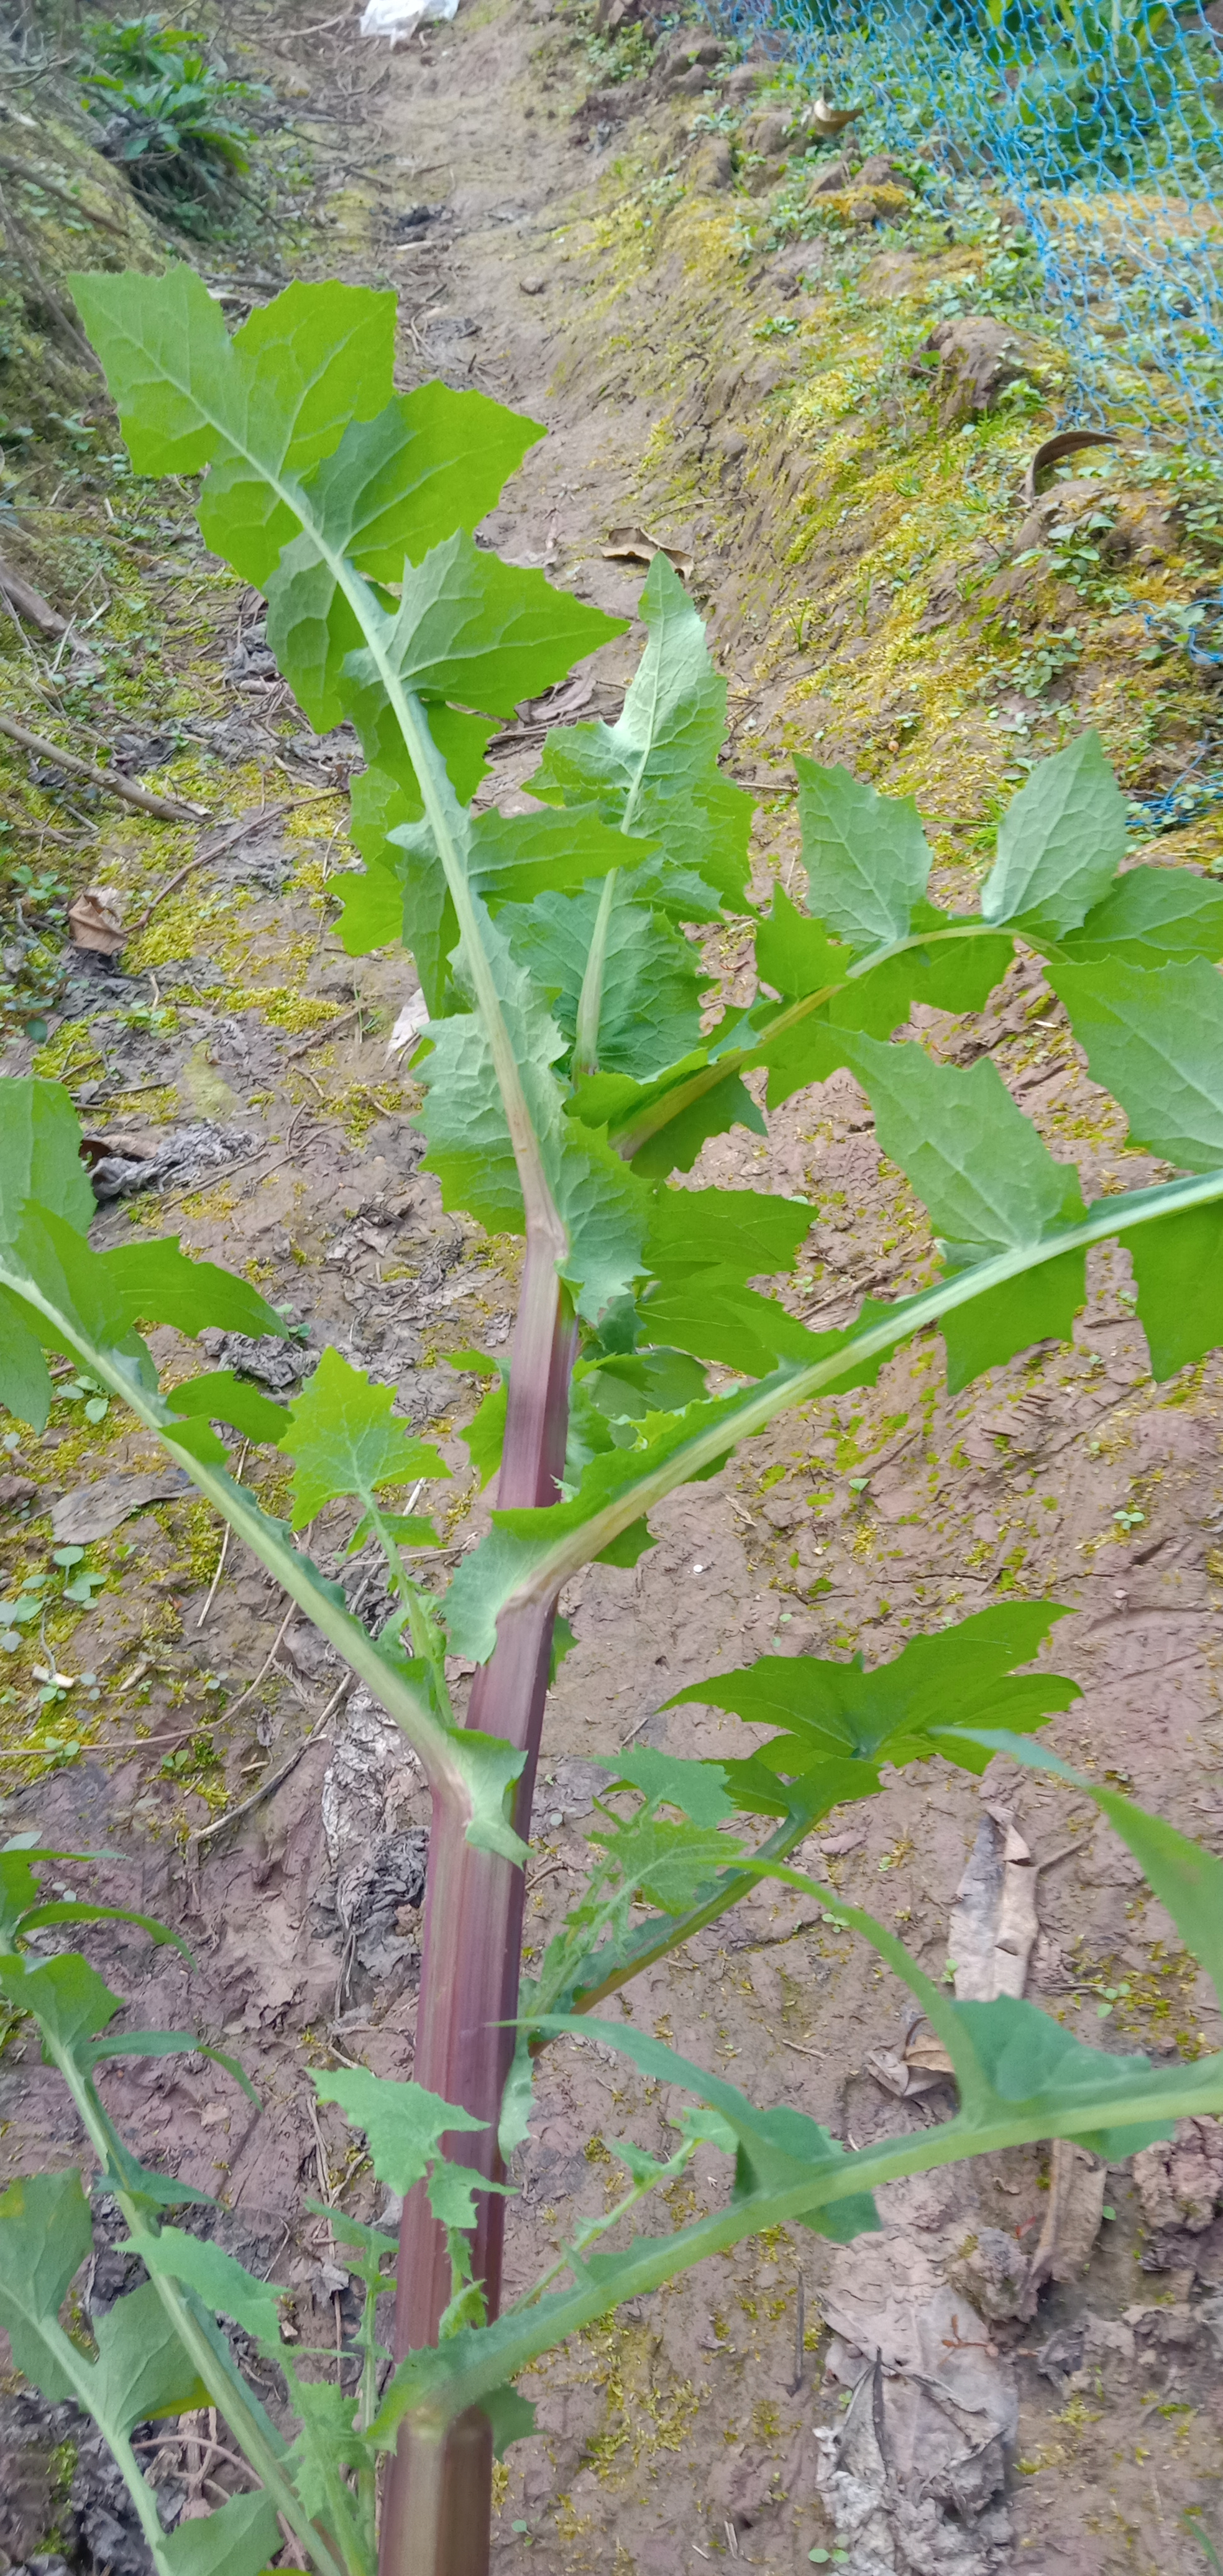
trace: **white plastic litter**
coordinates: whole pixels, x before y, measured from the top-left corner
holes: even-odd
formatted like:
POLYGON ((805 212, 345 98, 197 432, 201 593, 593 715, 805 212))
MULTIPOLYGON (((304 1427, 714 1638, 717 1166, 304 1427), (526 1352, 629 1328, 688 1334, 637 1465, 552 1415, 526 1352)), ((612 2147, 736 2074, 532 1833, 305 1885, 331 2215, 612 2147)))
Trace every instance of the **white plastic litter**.
POLYGON ((421 991, 417 990, 401 1008, 388 1042, 387 1055, 391 1058, 415 1042, 429 1018, 428 1006, 421 991))
POLYGON ((368 0, 360 21, 360 32, 365 36, 388 36, 393 44, 410 40, 422 23, 432 20, 451 21, 457 15, 458 0, 368 0))

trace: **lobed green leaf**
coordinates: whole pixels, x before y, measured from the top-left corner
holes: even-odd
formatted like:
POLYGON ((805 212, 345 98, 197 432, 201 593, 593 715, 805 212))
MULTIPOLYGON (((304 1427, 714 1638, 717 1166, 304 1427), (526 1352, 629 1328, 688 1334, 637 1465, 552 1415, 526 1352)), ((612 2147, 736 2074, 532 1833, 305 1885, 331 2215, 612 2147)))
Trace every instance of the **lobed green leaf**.
POLYGON ((407 2195, 441 2157, 441 2140, 452 2133, 482 2131, 488 2124, 415 2083, 394 2081, 355 2067, 332 2072, 310 2071, 320 2101, 336 2103, 347 2122, 365 2133, 377 2179, 396 2194, 407 2195))
POLYGON ((277 2349, 280 2344, 280 2315, 276 2293, 270 2285, 247 2272, 240 2262, 218 2245, 165 2224, 155 2236, 146 2237, 121 2249, 139 2254, 150 2275, 166 2277, 195 2292, 211 2310, 229 2317, 259 2342, 277 2349))
POLYGON ((1077 928, 1103 899, 1127 852, 1126 805, 1097 735, 1089 731, 1035 768, 1004 814, 998 830, 996 862, 982 892, 982 914, 987 923, 1009 923, 1038 939, 1056 939, 1077 928))
POLYGON ((723 775, 717 763, 725 732, 726 682, 713 670, 700 616, 662 552, 654 556, 638 605, 648 641, 616 724, 582 723, 549 733, 539 769, 527 783, 528 791, 546 803, 596 808, 607 824, 643 843, 658 842, 664 857, 637 882, 650 901, 689 921, 713 918, 721 904, 740 906, 746 897, 752 799, 723 775))
MULTIPOLYGON (((640 1268, 646 1211, 645 1190, 601 1134, 566 1115, 553 1067, 564 1050, 564 1040, 533 983, 512 955, 499 925, 483 915, 484 944, 554 1204, 566 1229, 567 1250, 559 1265, 581 1314, 592 1323, 630 1287, 640 1268)), ((441 1180, 444 1206, 465 1208, 492 1231, 523 1230, 522 1190, 488 1040, 481 1020, 465 1015, 428 1024, 432 1050, 418 1069, 429 1094, 420 1121, 430 1142, 429 1165, 441 1180)), ((466 981, 463 949, 458 956, 459 981, 466 981)))
POLYGON ((612 1755, 592 1757, 598 1766, 608 1771, 613 1788, 627 1784, 636 1789, 652 1806, 663 1803, 673 1806, 697 1826, 713 1828, 726 1822, 734 1810, 734 1801, 726 1794, 724 1769, 718 1763, 681 1759, 649 1746, 635 1746, 612 1755))
POLYGON ((293 1528, 305 1527, 329 1500, 352 1495, 373 1508, 378 1491, 389 1485, 402 1485, 423 1478, 448 1478, 450 1471, 435 1447, 416 1438, 394 1414, 395 1386, 376 1384, 329 1345, 289 1412, 277 1446, 294 1461, 293 1528))
MULTIPOLYGON (((807 1656, 763 1656, 751 1664, 686 1686, 664 1704, 669 1707, 696 1704, 719 1708, 753 1726, 768 1725, 781 1730, 762 1751, 770 1771, 799 1777, 817 1763, 866 1763, 874 1774, 883 1759, 897 1766, 952 1748, 941 1741, 952 1702, 972 1725, 971 1712, 1003 1716, 1015 1731, 1036 1727, 1080 1696, 1078 1686, 1063 1674, 1016 1674, 1015 1666, 1034 1661, 1054 1624, 1069 1613, 1053 1601, 1001 1603, 931 1635, 913 1638, 896 1655, 866 1671, 861 1653, 844 1662, 807 1656)), ((986 1764, 963 1747, 954 1757, 979 1770, 986 1764)))
MULTIPOLYGON (((799 812, 810 909, 819 924, 858 955, 908 936, 917 904, 923 902, 932 860, 914 801, 883 798, 875 788, 840 767, 827 767, 796 755, 799 812)), ((803 963, 808 972, 809 945, 803 963)))
POLYGON ((1117 1098, 1130 1122, 1130 1143, 1144 1146, 1184 1170, 1205 1171, 1223 1163, 1223 980, 1204 956, 1150 970, 1110 963, 1104 966, 1049 965, 1049 981, 1067 1009, 1076 1037, 1085 1050, 1091 1075, 1117 1098))
POLYGON ((92 2318, 98 2358, 90 2396, 100 2421, 127 2434, 142 2421, 178 2414, 209 2405, 211 2399, 166 2312, 153 2282, 149 2280, 92 2318))
POLYGON ((80 1125, 65 1087, 40 1077, 7 1077, 0 1078, 0 1239, 11 1241, 27 1203, 32 1200, 64 1219, 78 1234, 85 1235, 95 1213, 95 1200, 82 1157, 80 1125))
POLYGON ((0 2321, 9 2337, 14 2363, 52 2403, 76 2393, 46 2328, 57 2326, 59 2312, 75 2274, 92 2250, 92 2222, 78 2172, 74 2170, 15 2179, 0 2199, 0 2321))
MULTIPOLYGON (((997 1252, 1035 1245, 1085 1214, 1076 1167, 1056 1161, 987 1059, 966 1070, 936 1064, 918 1044, 882 1045, 865 1038, 856 1041, 852 1062, 871 1099, 879 1144, 899 1165, 926 1207, 949 1267, 958 1271, 997 1252)), ((1073 1253, 1006 1283, 988 1299, 947 1316, 942 1327, 947 1346, 949 1389, 956 1392, 984 1367, 1000 1364, 1039 1338, 1068 1339, 1085 1294, 1085 1255, 1073 1253)))
POLYGON ((236 2497, 200 2519, 181 2522, 160 2544, 170 2576, 261 2576, 280 2544, 281 2536, 276 2507, 270 2496, 262 2491, 236 2497))
POLYGON ((1114 879, 1103 899, 1094 906, 1078 929, 1066 933, 1059 942, 1059 955, 1073 964, 1092 967, 1116 964, 1149 969, 1201 955, 1215 962, 1223 955, 1223 888, 1181 866, 1139 866, 1114 879))

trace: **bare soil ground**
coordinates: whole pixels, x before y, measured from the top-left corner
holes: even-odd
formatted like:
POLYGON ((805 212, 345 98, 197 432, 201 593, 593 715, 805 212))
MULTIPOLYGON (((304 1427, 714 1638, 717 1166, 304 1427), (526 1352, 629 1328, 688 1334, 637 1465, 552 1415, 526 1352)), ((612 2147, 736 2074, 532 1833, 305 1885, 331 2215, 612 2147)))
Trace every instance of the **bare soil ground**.
MULTIPOLYGON (((542 7, 476 6, 383 63, 334 157, 329 231, 297 269, 396 285, 405 385, 437 372, 533 412, 549 429, 488 528, 498 546, 631 618, 641 570, 602 559, 608 526, 637 519, 688 550, 733 691, 733 771, 761 795, 757 886, 796 870, 786 756, 814 743, 923 801, 948 889, 970 886, 1010 745, 972 691, 987 647, 956 578, 1018 551, 1017 471, 1048 423, 1038 344, 1036 406, 981 429, 969 472, 908 378, 916 288, 963 264, 936 236, 742 249, 743 213, 689 95, 643 77, 601 91, 581 26, 542 7), (758 332, 779 311, 826 333, 824 371, 799 380, 793 342, 758 332), (902 545, 907 473, 926 479, 921 581, 902 545)), ((1052 2180, 1047 2150, 1022 2151, 892 2193, 883 2237, 842 2252, 797 2230, 749 2246, 557 2353, 535 2377, 541 2433, 509 2454, 493 2554, 568 2576, 652 2576, 727 2557, 785 2576, 823 2549, 851 2568, 1190 2576, 1205 2563, 1184 2508, 1219 2521, 1223 2244, 1205 2140, 1191 2207, 1120 2168, 1062 2212, 1052 2280, 1024 2310, 998 2283, 1041 2240, 1052 2180), (892 2481, 877 2510, 857 2382, 892 2332, 874 2437, 892 2481), (959 2404, 959 2468, 931 2493, 919 2465, 947 2440, 947 2401, 959 2404), (963 2467, 1002 2428, 1006 2489, 963 2467), (923 2368, 942 2392, 937 2424, 921 2416, 923 2368)), ((662 1706, 678 1688, 765 1650, 880 1657, 1007 1592, 1068 1605, 1046 1659, 1083 1691, 1052 1740, 1221 1850, 1219 1367, 1152 1388, 1121 1262, 1099 1259, 1072 1348, 1045 1348, 952 1401, 933 1343, 892 1361, 873 1390, 811 1406, 657 1515, 658 1543, 633 1572, 591 1568, 563 1604, 578 1633, 550 1706, 527 1928, 538 1951, 580 1876, 594 1755, 634 1737, 716 1756, 740 1731, 708 1710, 662 1706)), ((411 2071, 416 1990, 411 1856, 427 1803, 399 1744, 237 1547, 220 1568, 212 1515, 189 1497, 154 1499, 88 1550, 106 1580, 95 1608, 49 1624, 58 1660, 102 1696, 28 1722, 31 1649, 11 1661, 5 1828, 120 1856, 97 1871, 109 1894, 185 1926, 198 1967, 109 1935, 94 1952, 141 2024, 189 2025, 243 2054, 265 2096, 258 2118, 203 2058, 112 2072, 107 2096, 149 2154, 219 2196, 226 2239, 290 2284, 304 2342, 332 2329, 328 2223, 301 2215, 305 2192, 369 2213, 373 2189, 304 2079, 331 2048, 389 2074, 411 2071), (279 1784, 229 1830, 188 1841, 283 1771, 279 1784), (87 1750, 47 1758, 69 1715, 87 1750)), ((345 740, 314 744, 260 660, 256 602, 180 546, 196 588, 169 576, 164 529, 145 565, 125 706, 194 724, 163 776, 227 815, 269 814, 160 906, 114 978, 83 983, 42 1047, 15 1039, 5 1068, 59 1070, 109 1141, 153 1148, 200 1119, 231 1137, 215 1173, 115 1202, 98 1220, 102 1242, 149 1222, 293 1302, 311 1352, 331 1340, 392 1381, 455 1468, 450 1548, 470 1546, 484 1519, 459 1434, 478 1387, 446 1354, 506 1344, 516 1252, 441 1214, 387 1033, 414 980, 400 956, 344 957, 326 887, 343 854, 345 740)), ((1118 1845, 1084 1802, 997 1763, 980 1785, 936 1763, 830 1822, 829 1868, 941 1974, 955 1889, 992 1810, 1009 1813, 1037 1861, 1040 1931, 1028 1991, 1093 2040, 1189 2054, 1220 2041, 1215 2003, 1118 1845)), ((946 2090, 897 2098, 867 2062, 904 2044, 899 1989, 810 1905, 765 1893, 631 1990, 624 2008, 682 2050, 857 2142, 941 2116, 946 2090)), ((923 1249, 922 1221, 847 1077, 706 1149, 695 1178, 808 1193, 817 1215, 800 1311, 836 1322, 860 1293, 901 1290, 923 1249)), ((593 2042, 551 2051, 511 2219, 510 2285, 529 2280, 578 2211, 604 2206, 608 2133, 663 2144, 668 2100, 593 2042)), ((1018 970, 987 1019, 930 1033, 962 1062, 985 1048, 1092 1194, 1133 1166, 1034 972, 1018 970)), ((7 1459, 9 1577, 49 1560, 48 1508, 104 1477, 153 1475, 151 1444, 65 1395, 42 1441, 24 1435, 7 1459)), ((1134 639, 1080 614, 1085 657, 1062 695, 1091 713, 1137 786, 1158 786, 1201 714, 1189 688, 1136 674, 1134 639)), ((19 2029, 0 2062, 4 2169, 76 2156, 71 2110, 19 2029)), ((250 20, 245 41, 314 137, 351 74, 354 37, 297 30, 250 20)), ((0 2565, 23 2561, 67 2510, 25 2399, 10 2404, 0 2565)), ((146 898, 194 849, 194 836, 107 814, 88 867, 146 898)), ((490 796, 520 797, 546 720, 530 709, 497 747, 490 796)), ((596 662, 582 713, 615 710, 641 641, 638 627, 596 662)), ((102 2525, 76 2527, 83 2566, 142 2565, 138 2544, 102 2525)), ((750 990, 749 925, 712 945, 729 996, 750 990)), ((1012 590, 1033 627, 1074 610, 1019 571, 1012 590)), ((1210 821, 1158 845, 1172 863, 1211 858, 1210 821)), ((20 769, 13 812, 54 811, 20 769)), ((1028 710, 1037 748, 1055 740, 1055 704, 1028 710)), ((1155 601, 1177 538, 1141 573, 1155 601)), ((339 1561, 348 1527, 338 1511, 321 1532, 339 1561)))

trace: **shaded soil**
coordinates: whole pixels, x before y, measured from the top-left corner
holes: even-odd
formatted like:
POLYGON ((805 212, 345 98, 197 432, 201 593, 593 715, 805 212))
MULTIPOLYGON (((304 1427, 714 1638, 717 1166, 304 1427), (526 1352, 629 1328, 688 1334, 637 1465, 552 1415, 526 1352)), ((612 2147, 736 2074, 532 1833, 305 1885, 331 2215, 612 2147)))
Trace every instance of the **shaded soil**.
MULTIPOLYGON (((761 796, 756 888, 796 878, 787 752, 813 745, 920 799, 937 824, 942 893, 970 891, 1016 739, 1054 747, 1058 700, 976 694, 988 637, 967 576, 1026 551, 1016 482, 1051 417, 1059 361, 1043 316, 1030 316, 1035 406, 983 420, 967 474, 937 405, 906 371, 932 285, 964 263, 941 229, 768 243, 758 198, 724 184, 694 95, 642 78, 602 88, 577 20, 477 6, 385 63, 333 173, 329 234, 295 268, 395 284, 403 313, 401 382, 439 373, 533 412, 549 429, 487 529, 497 545, 632 620, 641 570, 602 559, 607 527, 636 518, 688 549, 733 693, 732 771, 761 796), (802 316, 807 335, 759 337, 776 312, 802 316)), ((1076 1335, 948 1399, 937 1343, 900 1355, 872 1390, 810 1406, 656 1515, 657 1544, 631 1573, 592 1567, 564 1599, 577 1634, 549 1713, 527 1916, 531 1951, 542 1949, 580 1875, 594 1755, 634 1737, 682 1754, 741 1749, 733 1721, 663 1705, 679 1687, 764 1651, 881 1656, 1007 1592, 1067 1604, 1048 1657, 1083 1693, 1050 1733, 1060 1750, 1222 1849, 1219 1366, 1152 1388, 1122 1260, 1100 1255, 1076 1335)), ((6 1829, 121 1856, 96 1874, 109 1896, 185 1926, 197 1967, 126 1934, 91 1946, 138 2023, 196 2027, 259 2068, 260 2117, 202 2057, 111 2071, 106 2097, 150 2155, 214 2193, 291 2286, 302 2340, 331 2331, 327 2222, 301 2216, 304 2193, 374 2205, 338 2118, 310 2115, 304 2068, 334 2048, 387 2074, 411 2071, 416 1994, 414 1871, 428 1803, 399 1742, 237 1546, 220 1569, 212 1515, 188 1496, 152 1501, 87 1553, 106 1580, 93 1610, 52 1612, 46 1640, 101 1696, 30 1719, 32 1643, 5 1675, 6 1829), (296 1756, 277 1788, 226 1833, 189 1842, 296 1756), (48 1758, 70 1717, 87 1750, 48 1758)), ((221 1135, 215 1168, 110 1205, 98 1241, 150 1222, 293 1303, 311 1352, 332 1341, 393 1383, 455 1470, 446 1539, 457 1555, 485 1524, 459 1433, 479 1388, 446 1354, 507 1343, 517 1250, 443 1215, 409 1118, 415 1094, 387 1040, 415 980, 401 956, 348 960, 330 923, 352 744, 310 738, 260 654, 256 604, 168 520, 142 559, 123 492, 114 569, 110 708, 171 738, 154 782, 261 822, 160 905, 113 975, 81 976, 41 1045, 14 1039, 5 1069, 58 1071, 118 1154, 157 1149, 191 1120, 221 1135)), ((751 2245, 577 2341, 535 2374, 541 2434, 509 2454, 494 2563, 643 2576, 729 2555, 784 2576, 839 2545, 814 2434, 846 2419, 823 2318, 852 2281, 855 2258, 793 2230, 751 2245)), ((1018 2411, 1003 2508, 853 2548, 850 2566, 1024 2567, 1042 2576, 1201 2568, 1182 2510, 1199 2503, 1218 2539, 1220 2222, 1155 2225, 1122 2167, 1075 2275, 986 2329, 1018 2411)), ((1214 1999, 1108 1829, 1055 1785, 995 1764, 980 1786, 936 1763, 830 1822, 832 1877, 942 1973, 951 1904, 986 1803, 1009 1810, 1038 1861, 1040 1934, 1027 1990, 1088 2037, 1191 2055, 1220 2041, 1214 1999)), ((859 2143, 940 2117, 947 2093, 895 2099, 866 2064, 904 2036, 896 1985, 802 1901, 765 1893, 632 1988, 626 2009, 682 2050, 859 2143)), ((903 1291, 924 1253, 923 1222, 845 1075, 706 1148, 695 1178, 809 1194, 817 1215, 795 1307, 835 1324, 861 1294, 903 1291)), ((616 2179, 602 2136, 667 2142, 666 2098, 593 2041, 546 2058, 509 2238, 514 2290, 616 2179)), ((1093 718, 1136 794, 1166 785, 1203 715, 1198 682, 1134 663, 1142 622, 1066 596, 1047 560, 1005 576, 1033 635, 1077 620, 1080 650, 1061 703, 1093 718)), ((1027 967, 982 1020, 928 1032, 960 1062, 986 1049, 1088 1192, 1157 1176, 1085 1078, 1056 1006, 1027 967)), ((1049 2156, 1033 2149, 893 2192, 885 2224, 962 2287, 962 2335, 977 2337, 972 2249, 985 2228, 1030 2249, 1047 2207, 1049 2156)), ((8 1574, 48 1562, 50 1504, 103 1477, 157 1470, 152 1442, 64 1396, 42 1441, 23 1435, 8 1457, 8 1574)), ((6 2171, 77 2155, 71 2109, 20 2029, 0 2060, 6 2171)), ((101 837, 62 860, 144 901, 196 850, 193 832, 94 811, 101 837)), ((314 134, 353 44, 249 21, 245 38, 314 134)), ((0 2547, 18 2562, 56 2527, 94 2569, 108 2563, 49 2475, 12 2471, 0 2547)), ((512 802, 534 767, 546 712, 528 708, 497 746, 488 795, 512 802)), ((1172 488, 1135 584, 1152 607, 1187 577, 1172 488)), ((593 663, 582 713, 615 711, 641 642, 637 625, 593 663)), ((709 943, 730 999, 750 993, 749 925, 709 943)), ((64 805, 13 764, 13 809, 33 838, 64 805)), ((1210 816, 1157 844, 1169 864, 1212 858, 1210 816)), ((1151 487, 1110 466, 1117 518, 1149 506, 1151 487)), ((334 1509, 315 1535, 339 1566, 351 1522, 334 1509)), ((31 2450, 21 2411, 0 2432, 10 2464, 31 2450)), ((187 1372, 187 1346, 161 1333, 155 1355, 187 1372)), ((249 1469, 271 1503, 281 1470, 249 1469)))

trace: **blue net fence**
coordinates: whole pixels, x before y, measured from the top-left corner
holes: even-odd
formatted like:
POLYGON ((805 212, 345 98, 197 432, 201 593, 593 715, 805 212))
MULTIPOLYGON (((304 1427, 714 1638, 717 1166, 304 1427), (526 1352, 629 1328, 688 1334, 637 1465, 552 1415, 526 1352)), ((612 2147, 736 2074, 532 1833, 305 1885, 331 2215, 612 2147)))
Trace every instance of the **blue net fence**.
POLYGON ((992 180, 1018 208, 1036 246, 1048 298, 1061 317, 1076 387, 1066 418, 1173 431, 1217 455, 1223 450, 1223 0, 1175 8, 1148 0, 869 0, 738 0, 732 14, 741 30, 759 29, 810 89, 842 112, 856 107, 858 147, 915 153, 950 181, 992 180))

